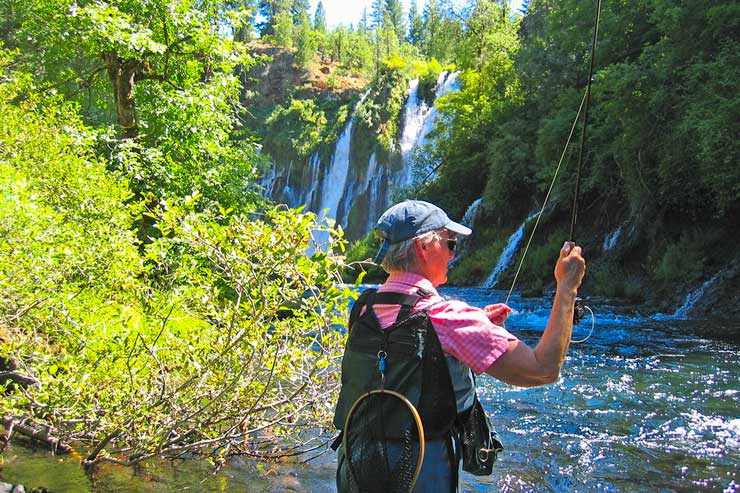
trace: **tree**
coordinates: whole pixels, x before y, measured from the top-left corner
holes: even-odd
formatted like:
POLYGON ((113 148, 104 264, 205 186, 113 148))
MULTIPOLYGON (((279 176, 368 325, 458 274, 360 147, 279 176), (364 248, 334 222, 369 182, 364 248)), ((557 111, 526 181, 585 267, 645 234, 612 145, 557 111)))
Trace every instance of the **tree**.
POLYGON ((299 25, 302 21, 302 17, 305 12, 307 16, 310 9, 310 0, 293 0, 291 11, 293 18, 294 25, 299 25))
POLYGON ((412 0, 408 16, 408 24, 409 28, 408 33, 408 41, 415 46, 420 46, 423 39, 423 22, 422 18, 419 14, 416 0, 412 0))
POLYGON ((262 37, 275 34, 275 26, 278 21, 278 15, 282 12, 289 12, 289 16, 292 18, 293 14, 294 0, 260 0, 259 12, 262 20, 258 27, 262 37))
POLYGON ((404 19, 402 5, 400 0, 385 0, 384 11, 384 27, 390 29, 395 35, 399 42, 405 40, 405 32, 404 19))
MULTIPOLYGON (((70 63, 86 74, 100 63, 96 58, 54 59, 52 55, 92 49, 80 33, 99 36, 101 29, 86 31, 78 25, 79 17, 125 35, 135 16, 112 13, 92 19, 99 10, 78 11, 63 23, 55 26, 57 10, 35 11, 27 3, 32 19, 48 13, 44 30, 67 29, 69 46, 55 46, 42 39, 29 51, 12 56, 0 49, 0 228, 4 237, 0 253, 0 357, 2 364, 0 415, 9 432, 48 434, 61 452, 73 441, 87 466, 105 461, 129 465, 157 457, 202 456, 217 464, 236 453, 274 457, 305 444, 303 431, 317 430, 329 424, 337 382, 335 366, 342 336, 329 328, 346 314, 347 292, 337 288, 337 266, 332 252, 306 257, 305 246, 318 226, 315 216, 269 206, 250 191, 253 181, 244 179, 258 163, 235 128, 234 102, 238 100, 238 84, 231 73, 229 44, 217 37, 191 39, 178 45, 194 52, 172 54, 170 71, 167 85, 154 78, 134 82, 139 136, 121 139, 91 110, 82 118, 73 84, 57 86, 66 91, 50 91, 43 68, 58 69, 70 63), (140 244, 130 226, 148 200, 138 200, 131 185, 160 194, 151 213, 160 234, 140 244), (198 43, 213 40, 216 52, 198 43)), ((205 32, 197 12, 181 13, 205 32)), ((20 31, 27 20, 24 12, 11 23, 20 31)), ((109 81, 103 76, 95 88, 102 95, 109 81)), ((122 46, 148 40, 116 38, 122 46)), ((330 240, 343 246, 336 232, 328 231, 330 240)), ((143 47, 138 53, 159 60, 143 47)), ((144 14, 153 2, 138 5, 144 14)), ((167 32, 178 40, 179 30, 167 32)))
POLYGON ((370 26, 376 29, 382 28, 385 24, 385 19, 386 13, 384 0, 373 0, 371 13, 370 14, 371 23, 370 26))
POLYGON ((315 11, 313 27, 314 30, 321 33, 325 33, 327 29, 326 16, 324 9, 323 2, 319 0, 315 11))
POLYGON ((357 27, 357 32, 362 35, 366 35, 368 32, 370 27, 368 21, 368 15, 367 8, 364 6, 360 20, 357 27))
POLYGON ((292 14, 286 10, 278 13, 274 18, 273 30, 275 34, 273 34, 275 43, 286 48, 293 48, 293 27, 294 27, 292 14))
POLYGON ((308 11, 303 11, 300 15, 299 23, 295 27, 295 43, 297 51, 295 57, 296 63, 302 67, 307 67, 310 63, 318 47, 318 33, 312 31, 308 11))

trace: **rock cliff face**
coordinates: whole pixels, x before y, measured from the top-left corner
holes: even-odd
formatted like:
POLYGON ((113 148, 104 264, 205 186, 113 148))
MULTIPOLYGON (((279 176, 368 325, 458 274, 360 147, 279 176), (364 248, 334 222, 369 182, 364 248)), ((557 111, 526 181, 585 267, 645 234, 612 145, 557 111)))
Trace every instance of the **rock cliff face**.
MULTIPOLYGON (((341 225, 350 241, 360 239, 372 228, 377 218, 395 199, 394 195, 413 186, 412 172, 415 153, 429 131, 437 115, 432 101, 425 101, 420 95, 419 79, 408 80, 399 71, 390 69, 383 71, 360 92, 360 80, 346 77, 330 86, 326 82, 336 68, 327 64, 314 71, 297 70, 292 64, 289 52, 261 47, 262 53, 272 57, 272 61, 253 69, 245 76, 247 90, 244 103, 252 115, 252 126, 262 137, 263 151, 270 161, 262 181, 266 193, 274 200, 296 208, 301 206, 341 225)), ((436 95, 440 96, 455 87, 455 75, 444 71, 437 80, 436 95)))

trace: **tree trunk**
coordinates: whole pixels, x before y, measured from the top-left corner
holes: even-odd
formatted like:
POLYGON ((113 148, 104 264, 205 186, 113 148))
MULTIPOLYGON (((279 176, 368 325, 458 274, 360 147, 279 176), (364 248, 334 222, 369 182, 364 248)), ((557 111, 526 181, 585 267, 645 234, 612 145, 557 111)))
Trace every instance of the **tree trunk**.
POLYGON ((123 139, 130 139, 138 136, 138 127, 135 109, 134 88, 135 79, 138 72, 143 69, 143 65, 140 61, 134 60, 124 60, 115 53, 110 52, 103 54, 109 76, 113 86, 116 109, 121 130, 121 135, 123 139))

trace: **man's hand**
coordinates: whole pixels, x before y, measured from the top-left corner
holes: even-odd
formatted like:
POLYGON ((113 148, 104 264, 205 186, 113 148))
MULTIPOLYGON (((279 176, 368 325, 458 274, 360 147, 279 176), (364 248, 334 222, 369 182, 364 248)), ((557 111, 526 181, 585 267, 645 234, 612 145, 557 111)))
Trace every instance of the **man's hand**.
POLYGON ((585 261, 582 255, 582 250, 580 246, 576 246, 575 243, 566 241, 560 251, 560 255, 555 267, 554 274, 559 288, 566 290, 566 292, 576 292, 581 283, 585 273, 585 261))
POLYGON ((505 304, 501 303, 497 303, 489 305, 483 308, 485 313, 491 322, 502 327, 509 313, 513 311, 510 307, 505 304))

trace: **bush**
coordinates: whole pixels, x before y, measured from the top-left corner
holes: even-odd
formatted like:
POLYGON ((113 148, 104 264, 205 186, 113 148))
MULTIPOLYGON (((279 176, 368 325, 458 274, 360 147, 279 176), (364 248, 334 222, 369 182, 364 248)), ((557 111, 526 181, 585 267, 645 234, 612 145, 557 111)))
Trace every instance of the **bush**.
MULTIPOLYGON (((0 338, 0 358, 11 362, 12 376, 33 383, 21 390, 4 377, 0 382, 0 417, 51 433, 64 443, 74 442, 84 449, 88 464, 106 460, 130 465, 152 457, 181 457, 185 454, 200 454, 217 461, 234 454, 277 456, 286 448, 294 450, 328 429, 339 382, 336 364, 343 345, 343 335, 334 328, 344 322, 349 291, 337 287, 342 258, 325 252, 305 256, 311 234, 320 228, 314 215, 270 207, 233 212, 209 206, 212 199, 198 193, 160 204, 150 213, 160 234, 139 251, 131 225, 139 212, 125 181, 94 154, 95 134, 80 123, 74 108, 57 100, 11 104, 17 93, 15 83, 0 82, 0 235, 0 312, 3 322, 0 338)), ((341 251, 344 243, 338 231, 327 230, 331 242, 341 251)))
POLYGON ((347 265, 343 272, 343 280, 348 283, 353 282, 371 282, 378 283, 383 282, 386 276, 385 272, 380 266, 368 261, 372 261, 380 248, 381 242, 379 238, 371 231, 362 240, 352 243, 348 249, 346 255, 347 265))
POLYGON ((665 246, 662 254, 654 267, 653 272, 654 278, 660 283, 666 285, 671 285, 677 283, 690 282, 696 280, 701 276, 705 260, 703 252, 703 241, 692 239, 687 235, 683 235, 677 243, 670 243, 665 246))
POLYGON ((594 295, 604 296, 608 298, 616 298, 625 299, 633 301, 642 301, 646 298, 643 284, 637 275, 625 272, 624 268, 618 265, 611 263, 602 262, 592 266, 589 269, 589 275, 593 279, 590 285, 590 289, 594 295))

